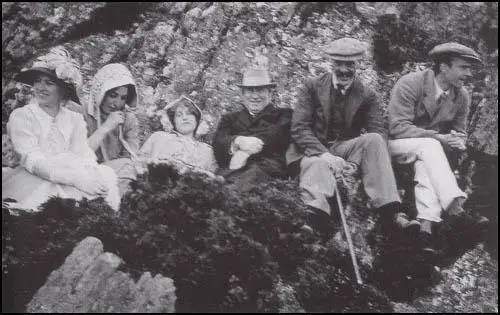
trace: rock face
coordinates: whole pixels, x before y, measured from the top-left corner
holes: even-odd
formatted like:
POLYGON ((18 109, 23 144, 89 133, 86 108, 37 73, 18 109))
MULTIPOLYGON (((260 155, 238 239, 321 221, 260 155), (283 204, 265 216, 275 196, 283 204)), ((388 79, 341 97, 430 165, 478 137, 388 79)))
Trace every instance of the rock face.
POLYGON ((27 306, 27 311, 37 313, 55 312, 59 313, 92 312, 160 312, 173 313, 175 309, 175 287, 172 280, 159 275, 152 277, 149 272, 144 273, 136 283, 128 275, 116 270, 123 261, 113 253, 104 253, 101 241, 93 237, 87 237, 77 245, 61 267, 50 274, 44 286, 41 287, 27 306))

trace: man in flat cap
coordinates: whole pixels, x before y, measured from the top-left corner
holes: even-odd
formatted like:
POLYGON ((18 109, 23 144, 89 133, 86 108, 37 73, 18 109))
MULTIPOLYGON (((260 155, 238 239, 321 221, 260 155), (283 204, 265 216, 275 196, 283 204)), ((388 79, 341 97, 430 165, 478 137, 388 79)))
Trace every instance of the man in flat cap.
POLYGON ((242 85, 238 85, 241 89, 244 109, 222 116, 216 132, 213 144, 215 156, 219 166, 220 175, 224 176, 227 182, 242 190, 247 190, 257 183, 261 183, 274 177, 283 178, 287 176, 287 169, 285 159, 285 152, 288 146, 290 136, 289 132, 292 110, 287 108, 279 108, 272 103, 272 89, 276 84, 272 83, 266 67, 250 67, 244 72, 242 85))
MULTIPOLYGON (((481 62, 477 53, 470 48, 453 42, 435 46, 429 54, 434 61, 433 68, 418 72, 410 73, 400 78, 393 88, 388 108, 389 120, 389 150, 397 162, 404 164, 413 163, 415 174, 415 193, 417 217, 421 224, 421 240, 424 251, 434 252, 432 244, 432 229, 433 223, 441 222, 441 214, 444 209, 443 217, 447 215, 449 224, 464 221, 465 213, 462 205, 468 196, 459 187, 444 151, 462 151, 466 149, 465 143, 466 122, 470 98, 463 84, 470 77, 472 64, 481 62)), ((471 218, 474 223, 483 226, 488 223, 488 219, 478 215, 471 218)))
POLYGON ((342 38, 331 43, 323 48, 331 60, 332 71, 306 81, 299 89, 298 102, 292 116, 291 131, 292 142, 287 152, 287 162, 299 175, 302 200, 309 206, 308 225, 323 235, 327 235, 331 227, 327 226, 331 212, 329 201, 334 194, 337 175, 348 165, 347 161, 355 163, 360 167, 365 191, 370 198, 373 206, 377 209, 381 220, 386 227, 396 223, 399 227, 415 232, 419 231, 419 223, 415 220, 409 221, 405 214, 401 212, 401 204, 387 147, 387 132, 384 121, 383 111, 378 102, 375 93, 362 83, 356 76, 356 62, 363 57, 365 48, 362 42, 351 38, 342 38))

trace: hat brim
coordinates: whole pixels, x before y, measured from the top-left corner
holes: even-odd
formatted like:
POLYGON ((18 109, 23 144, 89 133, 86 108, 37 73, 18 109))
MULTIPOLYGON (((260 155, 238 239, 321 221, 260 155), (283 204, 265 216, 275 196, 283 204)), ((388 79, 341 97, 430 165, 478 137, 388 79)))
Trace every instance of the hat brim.
POLYGON ((330 58, 330 59, 342 61, 357 61, 363 59, 363 55, 350 56, 346 56, 340 55, 329 54, 330 58))
POLYGON ((429 53, 429 55, 432 59, 436 60, 445 57, 450 57, 461 58, 476 63, 482 63, 482 60, 476 56, 468 54, 465 54, 453 51, 445 51, 441 52, 433 52, 429 53))
POLYGON ((235 85, 241 88, 258 87, 276 87, 276 83, 271 83, 267 84, 264 84, 250 85, 237 84, 235 85))
POLYGON ((37 76, 41 74, 47 75, 53 79, 59 81, 55 72, 49 69, 40 67, 35 67, 24 71, 22 71, 17 75, 14 78, 16 81, 32 86, 37 76))
POLYGON ((14 80, 28 85, 33 86, 36 77, 42 74, 46 75, 50 77, 65 87, 68 91, 68 98, 72 101, 81 105, 79 97, 77 95, 76 88, 72 85, 66 83, 58 78, 54 71, 46 68, 39 67, 36 67, 23 71, 14 77, 14 80))

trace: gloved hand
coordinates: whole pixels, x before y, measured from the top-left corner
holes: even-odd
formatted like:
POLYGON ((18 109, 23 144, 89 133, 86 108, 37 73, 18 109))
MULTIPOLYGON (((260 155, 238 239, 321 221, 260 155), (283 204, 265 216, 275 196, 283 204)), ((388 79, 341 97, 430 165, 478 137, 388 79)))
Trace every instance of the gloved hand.
POLYGON ((262 149, 264 144, 262 140, 256 137, 246 136, 238 136, 234 140, 238 150, 241 150, 246 152, 250 154, 254 154, 259 153, 262 149))

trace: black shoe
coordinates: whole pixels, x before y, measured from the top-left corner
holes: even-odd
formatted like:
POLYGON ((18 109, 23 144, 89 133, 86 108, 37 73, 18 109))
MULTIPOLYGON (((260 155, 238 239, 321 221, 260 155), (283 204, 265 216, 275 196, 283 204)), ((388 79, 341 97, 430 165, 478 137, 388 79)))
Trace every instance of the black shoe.
POLYGON ((458 212, 451 214, 443 214, 444 229, 448 231, 455 230, 459 230, 463 229, 467 227, 468 219, 466 214, 464 210, 463 212, 458 212))
POLYGON ((314 232, 313 228, 307 223, 305 223, 305 224, 301 226, 300 231, 301 229, 301 232, 308 234, 313 234, 314 232))
POLYGON ((473 214, 469 216, 469 222, 471 222, 473 233, 478 235, 479 238, 484 238, 488 230, 489 225, 490 221, 487 217, 481 215, 476 212, 473 213, 473 214))
POLYGON ((481 215, 476 212, 474 212, 471 216, 471 220, 474 226, 481 229, 486 228, 489 224, 490 220, 486 217, 481 215))
POLYGON ((425 259, 429 261, 434 261, 437 257, 437 252, 434 248, 433 239, 433 234, 430 234, 426 232, 421 232, 419 235, 419 240, 421 248, 422 253, 425 259))
POLYGON ((416 236, 419 234, 420 230, 420 222, 416 220, 410 220, 406 214, 402 212, 401 212, 394 214, 394 224, 400 229, 410 236, 416 236))
POLYGON ((328 239, 330 235, 331 237, 332 231, 330 216, 327 213, 321 210, 313 208, 309 208, 307 213, 306 220, 306 224, 302 228, 303 230, 307 230, 311 229, 319 233, 322 239, 328 239))

